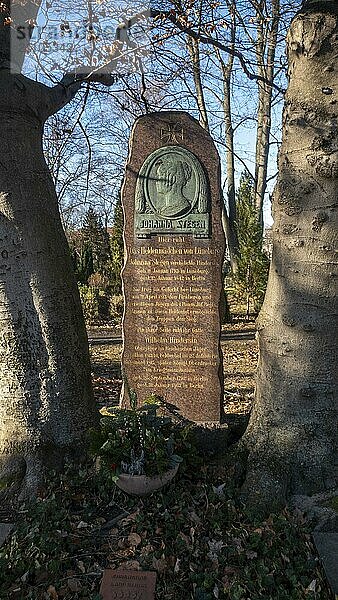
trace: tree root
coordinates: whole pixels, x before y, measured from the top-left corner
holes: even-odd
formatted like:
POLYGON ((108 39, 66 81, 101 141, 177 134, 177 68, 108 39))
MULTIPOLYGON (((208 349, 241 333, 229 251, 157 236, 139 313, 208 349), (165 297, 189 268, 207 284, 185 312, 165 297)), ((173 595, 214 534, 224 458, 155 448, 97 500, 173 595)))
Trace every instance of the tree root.
POLYGON ((278 431, 275 431, 275 443, 261 436, 256 443, 249 443, 253 440, 244 436, 239 444, 246 447, 248 452, 245 480, 242 487, 242 498, 246 505, 261 514, 278 511, 286 506, 291 497, 311 497, 317 494, 324 494, 335 489, 337 485, 334 473, 334 461, 331 447, 325 439, 301 440, 299 435, 298 442, 291 438, 291 443, 282 444, 283 438, 278 436, 278 431))
POLYGON ((0 454, 0 507, 8 507, 19 508, 23 503, 27 504, 34 500, 44 486, 45 477, 51 470, 61 472, 63 469, 66 461, 77 462, 75 463, 80 464, 87 459, 87 450, 85 442, 79 442, 76 446, 50 447, 37 448, 31 452, 23 451, 14 455, 6 454, 0 454))
POLYGON ((1 485, 0 498, 2 506, 20 506, 22 503, 31 501, 37 494, 43 480, 45 469, 42 460, 36 452, 28 455, 2 455, 0 458, 0 481, 1 485))

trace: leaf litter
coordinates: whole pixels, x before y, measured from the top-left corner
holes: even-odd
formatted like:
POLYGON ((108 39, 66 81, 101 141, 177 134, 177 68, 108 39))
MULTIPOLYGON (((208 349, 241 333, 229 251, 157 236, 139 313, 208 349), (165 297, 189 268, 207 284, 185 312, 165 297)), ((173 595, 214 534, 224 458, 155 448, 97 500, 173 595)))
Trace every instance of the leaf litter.
MULTIPOLYGON (((274 600, 329 599, 330 595, 303 518, 285 510, 264 520, 248 515, 239 499, 233 476, 235 467, 232 456, 206 463, 203 456, 192 456, 181 467, 175 479, 159 493, 143 498, 130 497, 97 474, 91 460, 80 467, 69 465, 62 475, 51 472, 42 494, 32 505, 21 510, 15 531, 0 551, 0 599, 29 600, 100 600, 99 587, 104 569, 156 570, 157 574, 157 598, 163 600, 210 600, 214 598, 234 600, 274 600)), ((227 412, 247 416, 251 407, 257 356, 256 341, 224 341, 223 346, 225 374, 225 407, 227 412)), ((122 381, 119 364, 121 348, 114 346, 95 346, 91 348, 95 398, 99 407, 117 405, 122 381)))

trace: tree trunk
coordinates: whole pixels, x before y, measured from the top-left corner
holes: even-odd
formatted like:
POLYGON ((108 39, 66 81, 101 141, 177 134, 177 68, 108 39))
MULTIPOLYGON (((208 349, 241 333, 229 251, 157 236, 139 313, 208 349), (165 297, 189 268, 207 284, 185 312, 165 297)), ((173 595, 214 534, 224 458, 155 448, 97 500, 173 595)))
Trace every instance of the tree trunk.
POLYGON ((258 321, 260 355, 255 403, 248 429, 243 440, 249 451, 247 478, 243 490, 244 496, 254 504, 271 509, 284 503, 287 497, 294 494, 312 494, 334 485, 334 474, 337 445, 337 383, 335 375, 336 332, 335 328, 336 260, 334 249, 337 234, 335 209, 338 191, 338 151, 337 109, 338 77, 337 64, 338 8, 328 1, 306 3, 293 21, 288 35, 289 81, 284 112, 283 141, 279 159, 279 176, 274 196, 273 254, 266 296, 258 321))
POLYGON ((225 228, 227 244, 232 271, 236 273, 238 269, 238 242, 236 228, 236 202, 235 179, 234 148, 234 135, 232 123, 230 87, 230 82, 232 61, 228 70, 224 66, 223 73, 223 106, 225 126, 226 154, 227 195, 226 195, 228 208, 224 207, 224 212, 228 214, 227 225, 225 228))
POLYGON ((255 203, 258 217, 263 231, 263 207, 267 181, 267 177, 269 150, 271 123, 272 87, 275 71, 275 57, 280 17, 280 4, 279 0, 272 0, 271 13, 271 17, 265 24, 259 15, 264 13, 263 6, 256 16, 258 22, 258 26, 256 48, 256 53, 258 65, 258 75, 265 80, 258 80, 258 101, 257 124, 256 150, 255 171, 255 203))
MULTIPOLYGON (((233 130, 231 121, 230 88, 230 74, 234 58, 230 57, 231 65, 227 73, 226 68, 219 51, 216 51, 223 73, 223 77, 228 76, 226 83, 223 78, 223 90, 226 95, 223 102, 225 117, 226 141, 226 158, 227 190, 228 210, 224 197, 222 203, 222 223, 224 231, 232 269, 236 272, 237 266, 237 241, 235 227, 235 192, 234 169, 233 138, 233 130)), ((192 67, 194 82, 196 93, 196 100, 199 112, 199 121, 202 127, 209 132, 208 114, 206 104, 204 91, 201 74, 201 65, 199 47, 199 42, 190 36, 187 36, 187 45, 192 63, 192 67)))
POLYGON ((20 75, 14 75, 6 68, 0 71, 0 113, 2 132, 0 151, 0 428, 0 477, 27 474, 22 486, 34 487, 40 474, 41 460, 54 450, 68 447, 76 448, 87 430, 97 419, 92 395, 88 346, 78 291, 72 269, 68 247, 61 223, 56 194, 42 151, 42 134, 44 121, 53 110, 52 101, 56 100, 55 91, 20 75))
MULTIPOLYGON (((219 62, 222 75, 223 99, 222 105, 224 116, 225 137, 226 159, 226 203, 223 202, 222 219, 232 271, 236 273, 238 269, 238 241, 236 227, 236 197, 235 174, 234 133, 232 116, 231 93, 231 80, 234 61, 234 57, 230 52, 226 63, 219 49, 215 48, 215 53, 219 62)), ((230 10, 231 16, 230 48, 235 51, 236 21, 234 5, 233 3, 230 10)))
POLYGON ((200 115, 200 124, 205 130, 209 131, 209 127, 207 110, 205 101, 204 92, 201 75, 201 67, 199 47, 199 42, 195 39, 188 35, 187 38, 187 45, 190 56, 192 63, 192 68, 195 87, 196 93, 196 99, 200 115))

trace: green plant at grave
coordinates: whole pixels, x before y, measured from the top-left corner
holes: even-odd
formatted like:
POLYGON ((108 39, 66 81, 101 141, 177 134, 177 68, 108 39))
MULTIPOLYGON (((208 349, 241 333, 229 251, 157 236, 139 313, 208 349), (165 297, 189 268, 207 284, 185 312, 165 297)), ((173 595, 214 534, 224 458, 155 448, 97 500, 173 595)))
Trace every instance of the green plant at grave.
POLYGON ((92 455, 99 458, 100 469, 110 478, 116 482, 120 473, 127 473, 133 475, 157 476, 173 468, 183 461, 183 456, 192 452, 192 442, 190 432, 190 426, 185 426, 180 423, 175 423, 169 416, 161 416, 157 413, 165 408, 165 404, 159 397, 152 394, 139 406, 136 393, 127 386, 130 402, 130 408, 118 408, 106 409, 100 423, 100 429, 90 431, 90 450, 92 455))

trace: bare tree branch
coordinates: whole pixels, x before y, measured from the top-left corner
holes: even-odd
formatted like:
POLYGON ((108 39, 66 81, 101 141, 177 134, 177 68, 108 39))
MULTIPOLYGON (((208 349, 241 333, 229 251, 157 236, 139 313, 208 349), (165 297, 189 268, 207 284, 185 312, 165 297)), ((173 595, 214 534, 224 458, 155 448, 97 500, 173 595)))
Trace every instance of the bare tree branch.
POLYGON ((150 13, 151 17, 155 18, 165 18, 175 25, 181 32, 186 34, 203 44, 211 45, 229 54, 238 59, 245 74, 251 80, 260 81, 284 94, 285 91, 273 82, 265 78, 250 71, 247 66, 245 57, 241 52, 230 46, 224 44, 210 36, 204 35, 194 30, 181 22, 179 18, 172 12, 164 12, 156 10, 151 10, 150 13))

